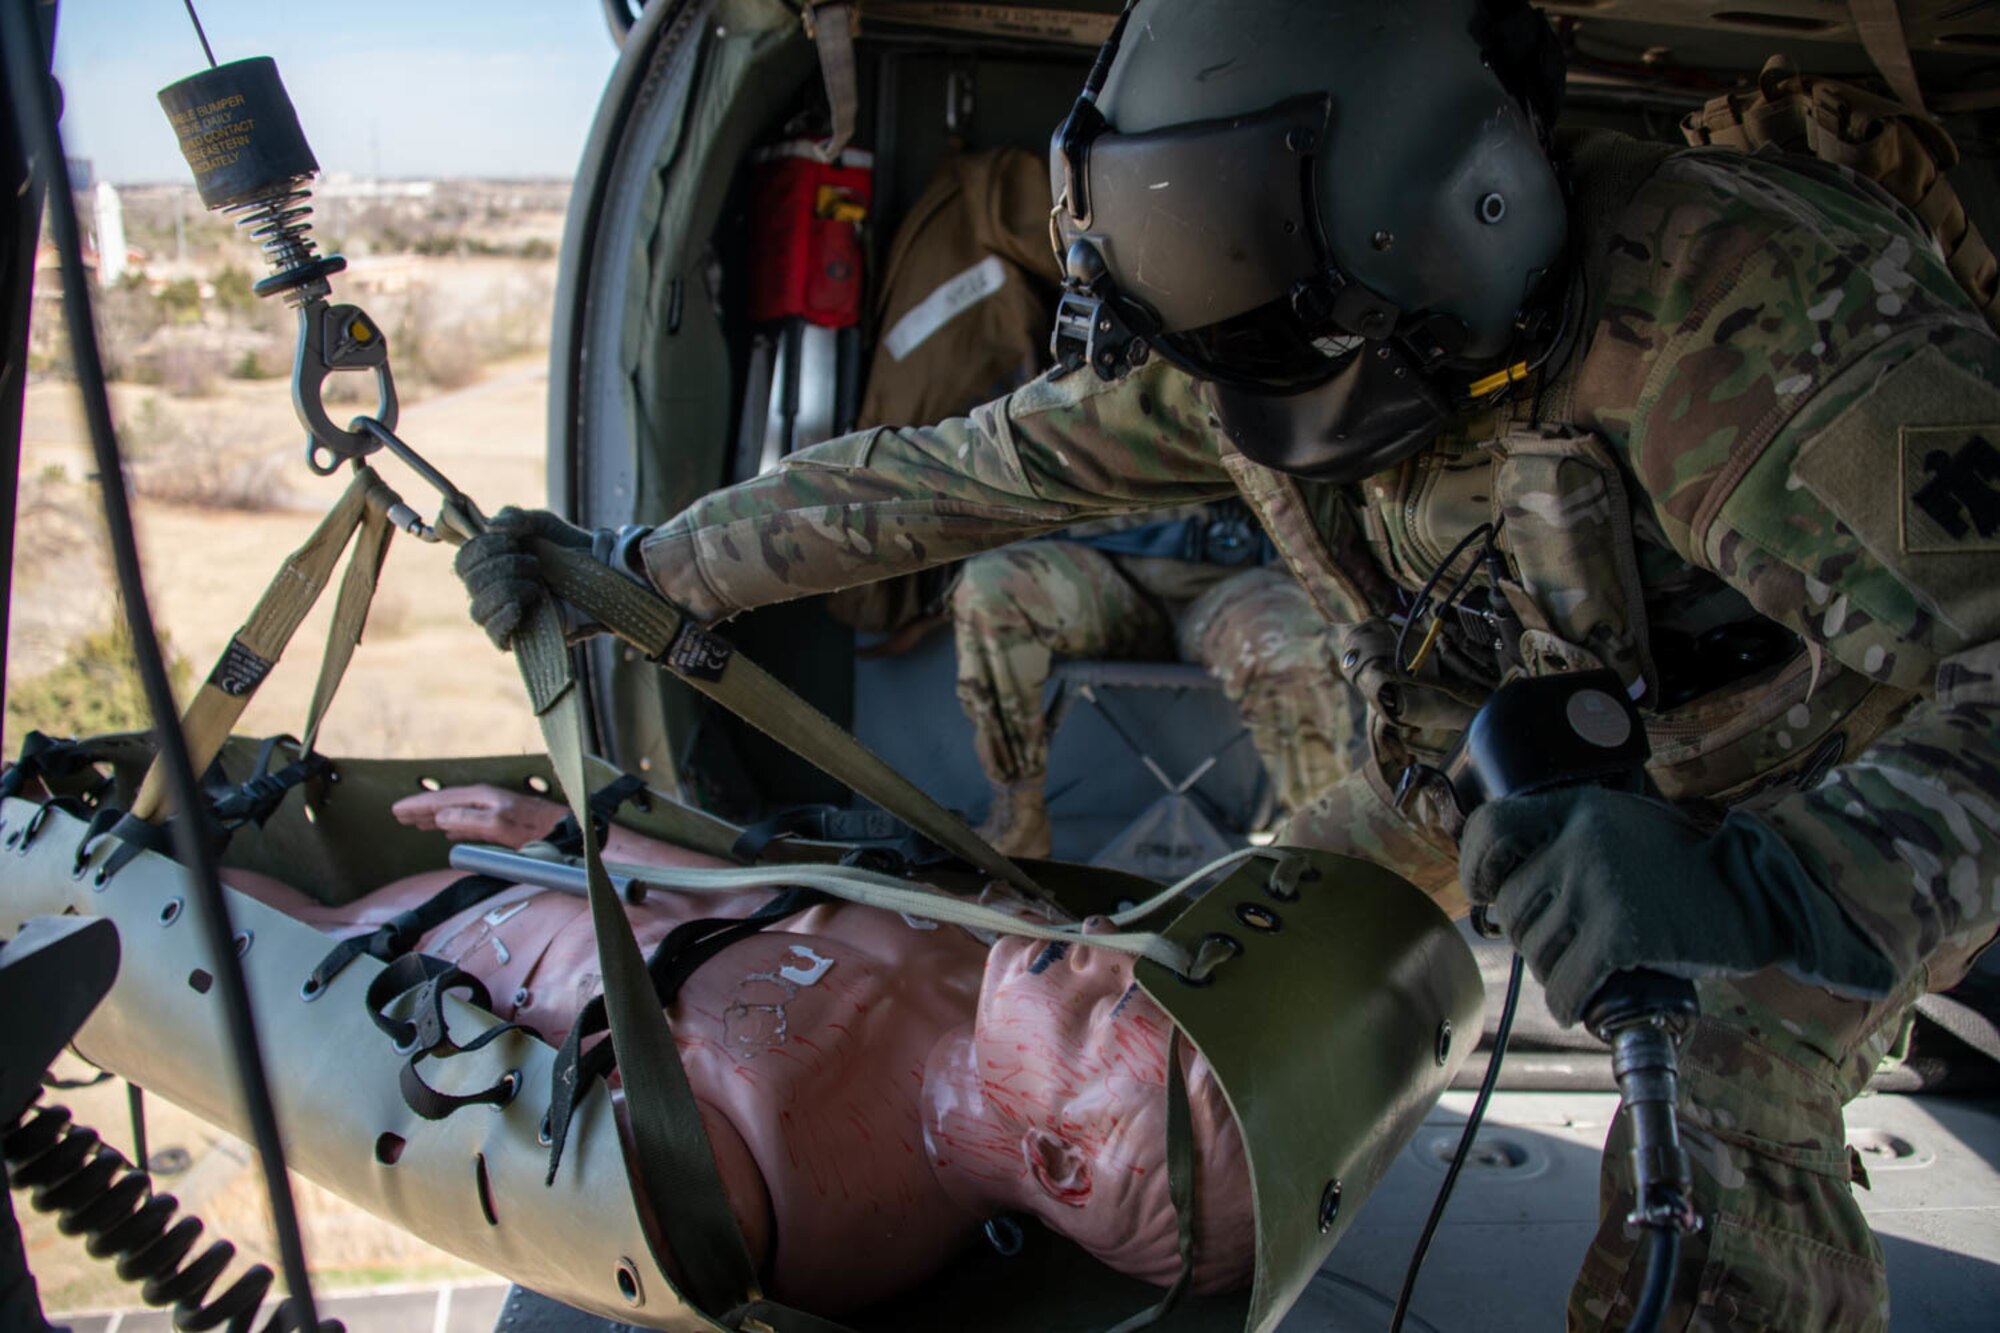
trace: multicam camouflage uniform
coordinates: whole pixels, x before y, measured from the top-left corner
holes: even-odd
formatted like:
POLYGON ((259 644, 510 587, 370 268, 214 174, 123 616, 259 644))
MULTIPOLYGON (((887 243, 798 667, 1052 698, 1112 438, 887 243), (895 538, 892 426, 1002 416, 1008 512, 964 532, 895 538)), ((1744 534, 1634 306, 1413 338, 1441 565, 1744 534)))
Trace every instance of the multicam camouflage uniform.
MULTIPOLYGON (((1110 512, 1198 501, 1242 489, 1312 599, 1347 630, 1340 662, 1373 706, 1375 760, 1293 818, 1289 838, 1382 860, 1457 907, 1452 830, 1424 806, 1399 814, 1388 791, 1404 760, 1438 751, 1483 696, 1478 667, 1436 652, 1414 682, 1388 671, 1383 614, 1434 569, 1450 542, 1501 507, 1530 521, 1504 529, 1505 596, 1526 626, 1520 666, 1533 671, 1603 663, 1622 671, 1649 710, 1659 786, 1678 802, 1747 805, 1780 831, 1815 877, 1897 964, 1903 987, 1886 1002, 1844 1000, 1773 971, 1700 985, 1702 1012, 1684 1052, 1684 1123, 1707 1227, 1690 1239, 1672 1327, 1882 1329, 1888 1315, 1882 1256, 1852 1197, 1840 1108, 1861 1088, 1914 995, 1953 984, 2000 922, 2000 448, 2000 346, 1919 230, 1887 204, 1811 162, 1701 150, 1672 153, 1598 135, 1568 146, 1587 337, 1508 420, 1466 420, 1454 440, 1348 491, 1278 476, 1227 454, 1197 385, 1156 363, 1111 386, 1083 371, 1047 378, 937 429, 864 433, 811 450, 774 475, 700 501, 652 537, 647 565, 664 592, 706 618, 950 558, 1110 512), (1673 679, 1723 632, 1774 624, 1798 637, 1791 656, 1688 698, 1673 679)), ((1573 1328, 1621 1323, 1639 1279, 1621 1216, 1630 1193, 1622 1151, 1606 1153, 1604 1221, 1571 1300, 1573 1328)))
POLYGON ((979 763, 996 787, 1040 786, 1047 774, 1049 738, 1041 699, 1055 657, 1152 661, 1180 659, 1201 664, 1217 677, 1251 734, 1284 811, 1300 808, 1365 760, 1358 699, 1333 670, 1332 630, 1285 571, 1269 568, 1244 569, 1172 559, 1109 554, 1080 541, 1027 542, 968 560, 951 598, 960 702, 972 723, 979 763))

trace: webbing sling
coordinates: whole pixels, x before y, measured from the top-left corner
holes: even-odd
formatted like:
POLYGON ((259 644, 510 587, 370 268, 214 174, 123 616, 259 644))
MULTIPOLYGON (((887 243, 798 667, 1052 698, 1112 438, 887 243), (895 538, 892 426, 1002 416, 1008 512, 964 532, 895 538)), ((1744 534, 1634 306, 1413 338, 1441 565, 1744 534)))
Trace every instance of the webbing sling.
POLYGON ((1911 110, 1922 113, 1925 107, 1897 0, 1848 0, 1848 8, 1861 44, 1896 96, 1911 110))
MULTIPOLYGON (((724 948, 828 900, 817 891, 788 888, 746 918, 702 918, 680 923, 665 936, 647 963, 657 1003, 670 1009, 683 985, 700 967, 724 948)), ((608 1027, 604 999, 600 995, 586 1004, 576 1018, 551 1068, 551 1093, 544 1128, 550 1151, 545 1183, 552 1184, 559 1168, 575 1110, 595 1080, 607 1077, 616 1064, 616 1042, 608 1039, 586 1050, 582 1044, 608 1027)))
POLYGON ((406 952, 372 979, 363 997, 370 1020, 394 1042, 397 1053, 408 1057, 399 1074, 399 1089, 409 1110, 427 1120, 441 1120, 472 1104, 504 1107, 520 1092, 521 1073, 511 1070, 484 1089, 471 1093, 446 1093, 428 1085, 416 1068, 424 1059, 474 1053, 507 1033, 526 1030, 520 1023, 504 1022, 485 1029, 470 1041, 460 1044, 450 1034, 444 1003, 449 991, 463 990, 471 1006, 492 1012, 491 997, 482 980, 442 958, 406 952), (410 1018, 391 1016, 388 1008, 405 994, 414 994, 410 1018))
POLYGON ((458 878, 416 907, 397 915, 373 930, 339 940, 311 973, 302 987, 302 995, 309 1000, 318 997, 355 958, 366 954, 387 963, 404 957, 416 948, 422 936, 465 910, 512 886, 509 881, 485 875, 473 874, 458 878))
POLYGON ((319 730, 362 635, 394 530, 388 518, 388 505, 394 498, 384 487, 379 504, 371 502, 363 518, 337 599, 320 671, 310 703, 300 748, 302 754, 312 754, 319 730))
POLYGON ((805 0, 801 10, 803 24, 818 53, 830 117, 830 138, 818 147, 820 161, 837 164, 855 134, 859 97, 854 41, 857 5, 848 0, 805 0))
MULTIPOLYGON (((595 839, 583 839, 588 898, 610 1034, 619 1054, 638 1185, 660 1226, 646 1229, 647 1243, 660 1272, 678 1275, 689 1299, 704 1312, 730 1311, 763 1299, 754 1266, 727 1199, 699 1111, 629 921, 605 871, 595 839)), ((558 780, 580 828, 589 826, 588 781, 584 764, 582 703, 556 604, 546 598, 534 607, 512 646, 558 780)))
POLYGON ((824 715, 717 636, 711 635, 659 595, 639 586, 585 553, 537 540, 535 549, 547 583, 552 592, 707 696, 865 798, 871 800, 945 850, 990 875, 1040 899, 1044 894, 1027 874, 981 839, 970 827, 824 715))
MULTIPOLYGON (((357 467, 353 480, 304 544, 288 557, 187 708, 182 723, 195 773, 204 771, 220 751, 239 718, 331 578, 343 550, 358 529, 364 534, 355 549, 360 575, 352 565, 344 584, 301 750, 308 753, 321 718, 338 685, 361 630, 390 535, 386 513, 397 497, 370 468, 357 467)), ((157 761, 148 771, 130 812, 136 820, 156 823, 171 812, 164 775, 157 761)))

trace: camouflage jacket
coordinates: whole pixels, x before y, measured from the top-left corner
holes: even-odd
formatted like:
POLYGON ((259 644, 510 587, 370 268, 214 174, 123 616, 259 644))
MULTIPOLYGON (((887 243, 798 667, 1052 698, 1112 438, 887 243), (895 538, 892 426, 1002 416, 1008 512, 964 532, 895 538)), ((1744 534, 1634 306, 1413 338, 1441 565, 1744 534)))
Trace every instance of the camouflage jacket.
MULTIPOLYGON (((1293 480, 1255 467, 1226 448, 1198 385, 1158 361, 1111 385, 1084 370, 1049 377, 938 427, 864 431, 797 454, 780 470, 703 499, 653 533, 644 554, 663 593, 705 619, 935 564, 1096 517, 1244 492, 1326 615, 1353 628, 1341 663, 1351 676, 1382 660, 1383 621, 1495 500, 1489 443, 1526 415, 1610 459, 1597 480, 1498 497, 1560 536, 1566 524, 1598 522, 1630 533, 1631 568, 1586 568, 1541 606, 1556 621, 1579 601, 1642 603, 1633 678, 1645 675, 1645 624, 1713 625, 1733 609, 1796 634, 1791 660, 1745 684, 1652 718, 1655 749, 1696 754, 1666 787, 1674 797, 1750 801, 1909 976, 1951 982, 2000 923, 2000 557, 1999 344, 1916 224, 1812 162, 1703 150, 1672 152, 1594 135, 1570 156, 1585 312, 1578 352, 1509 420, 1475 419, 1421 457, 1353 489, 1293 480)), ((1398 810, 1388 795, 1398 756, 1434 752, 1469 714, 1484 687, 1438 665, 1374 722, 1381 760, 1294 818, 1290 838, 1382 860, 1456 906, 1452 830, 1398 810)), ((1509 549, 1511 579, 1526 586, 1564 559, 1509 549)))

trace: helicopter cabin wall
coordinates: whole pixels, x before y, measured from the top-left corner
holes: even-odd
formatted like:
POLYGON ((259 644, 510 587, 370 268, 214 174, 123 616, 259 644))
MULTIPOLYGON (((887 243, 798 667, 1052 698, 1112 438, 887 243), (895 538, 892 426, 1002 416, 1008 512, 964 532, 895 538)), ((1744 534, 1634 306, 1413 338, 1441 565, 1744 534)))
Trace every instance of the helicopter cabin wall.
MULTIPOLYGON (((770 307, 770 270, 790 261, 781 248, 799 240, 799 230, 769 213, 797 201, 781 185, 818 166, 793 156, 824 129, 825 97, 816 65, 808 69, 788 96, 774 99, 750 147, 738 161, 709 247, 719 274, 718 322, 729 352, 734 416, 711 484, 722 486, 776 463, 779 456, 851 427, 874 346, 881 267, 900 223, 948 153, 1012 146, 1042 153, 1088 68, 1088 50, 983 44, 974 39, 871 39, 857 42, 859 97, 854 153, 824 172, 807 202, 826 213, 826 193, 865 194, 865 216, 857 223, 860 295, 852 327, 828 330, 770 307), (787 410, 798 417, 783 449, 773 448, 774 421, 787 410), (837 411, 806 428, 813 401, 837 401, 837 411)), ((938 749, 965 762, 915 776, 961 806, 984 796, 971 760, 970 733, 957 713, 948 643, 933 641, 914 675, 899 671, 895 690, 868 689, 857 669, 855 632, 834 620, 816 597, 739 616, 728 627, 733 642, 829 715, 855 729, 947 738, 938 749), (858 700, 892 700, 894 716, 861 716, 858 700)), ((845 803, 846 792, 745 723, 711 708, 697 707, 697 719, 676 760, 691 795, 730 819, 751 820, 785 806, 813 802, 845 803)))
MULTIPOLYGON (((1041 153, 1079 86, 1092 52, 1087 45, 1030 45, 1009 37, 865 27, 857 45, 857 158, 831 168, 827 180, 860 210, 853 248, 860 261, 850 325, 836 330, 794 328, 821 349, 822 400, 837 404, 808 430, 801 417, 774 454, 768 422, 788 399, 776 359, 785 336, 756 304, 781 256, 770 214, 773 192, 758 185, 784 156, 826 131, 818 61, 793 19, 752 36, 749 17, 784 8, 753 0, 724 0, 690 82, 686 135, 665 144, 652 188, 660 191, 640 328, 627 335, 635 359, 638 521, 658 521, 703 492, 752 474, 789 451, 850 425, 873 344, 881 267, 898 226, 947 152, 1010 145, 1041 153), (671 241, 664 224, 682 215, 671 241)), ((939 637, 897 662, 857 661, 855 635, 811 599, 738 617, 727 631, 736 643, 827 714, 849 726, 948 804, 976 810, 986 797, 951 687, 950 645, 939 637)), ((845 792, 764 736, 641 663, 606 670, 617 705, 599 714, 622 733, 604 747, 629 768, 645 757, 653 774, 676 773, 689 799, 743 822, 795 803, 848 800, 845 792), (635 709, 621 702, 629 693, 651 692, 655 701, 635 709)), ((1678 144, 1680 116, 1708 94, 1672 86, 1612 88, 1573 78, 1565 126, 1595 126, 1678 144)), ((1851 53, 1766 32, 1675 33, 1692 57, 1750 77, 1773 51, 1790 47, 1802 71, 1854 77, 1851 53)), ((1952 179, 1986 235, 1999 235, 2000 189, 1989 116, 1955 115, 1946 121, 1965 153, 1952 179)), ((1074 737, 1068 748, 1100 761, 1073 775, 1052 774, 1052 791, 1070 778, 1103 788, 1104 821, 1117 828, 1121 789, 1142 803, 1149 781, 1114 772, 1124 747, 1074 737)), ((1229 724, 1226 711, 1195 726, 1229 724)), ((791 193, 817 207, 816 190, 791 193)), ((788 373, 801 370, 796 341, 788 373)))

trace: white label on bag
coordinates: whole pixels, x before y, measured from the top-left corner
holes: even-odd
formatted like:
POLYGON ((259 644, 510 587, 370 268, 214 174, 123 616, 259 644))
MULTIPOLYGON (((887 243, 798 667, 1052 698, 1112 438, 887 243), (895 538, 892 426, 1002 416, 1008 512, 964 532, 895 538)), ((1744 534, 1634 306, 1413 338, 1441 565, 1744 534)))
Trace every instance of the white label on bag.
POLYGON ((990 256, 943 283, 903 316, 884 338, 883 343, 894 359, 900 362, 959 314, 1002 290, 1007 282, 1007 267, 998 256, 990 256))

